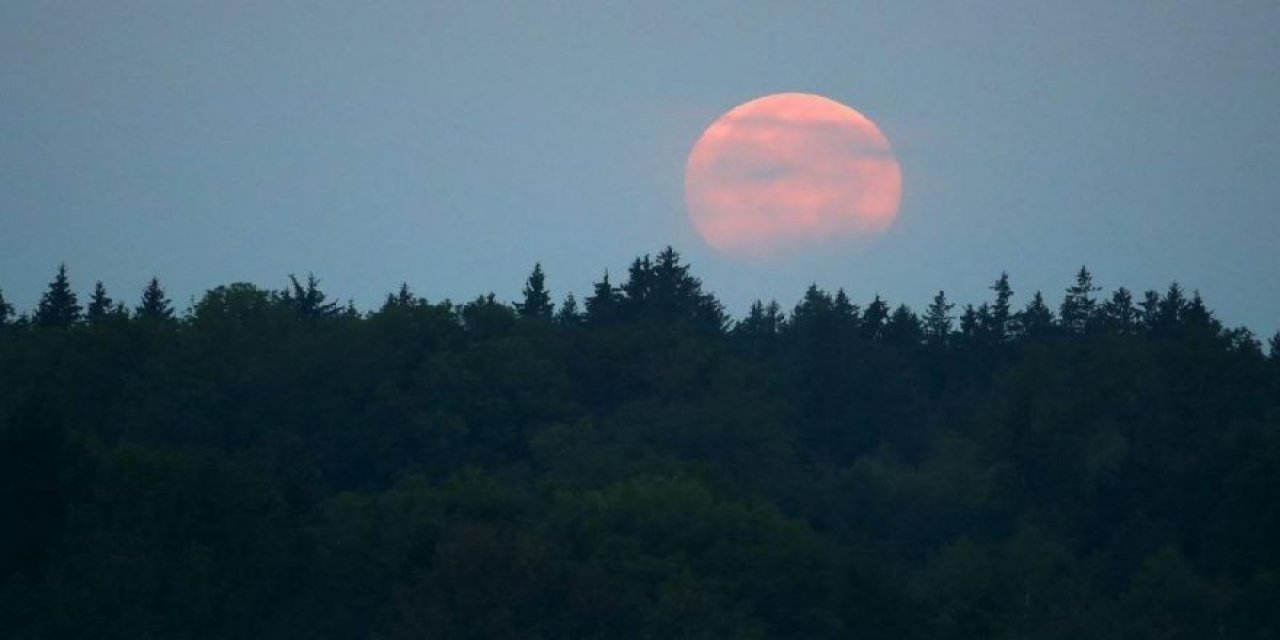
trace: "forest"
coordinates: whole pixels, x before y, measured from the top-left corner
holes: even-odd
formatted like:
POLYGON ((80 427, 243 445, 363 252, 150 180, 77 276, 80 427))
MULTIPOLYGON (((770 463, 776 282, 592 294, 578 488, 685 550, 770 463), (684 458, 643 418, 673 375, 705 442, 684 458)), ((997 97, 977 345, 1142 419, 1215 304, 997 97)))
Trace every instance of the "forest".
POLYGON ((513 304, 486 293, 468 302, 430 301, 403 284, 377 308, 361 311, 326 292, 316 277, 289 277, 280 290, 242 282, 215 287, 179 310, 157 280, 126 304, 100 284, 78 294, 66 267, 58 268, 35 308, 20 313, 0 295, 0 636, 11 638, 180 639, 227 638, 478 638, 1259 639, 1280 637, 1280 341, 1223 325, 1195 291, 1103 291, 1083 266, 1060 292, 1016 296, 1009 275, 999 274, 986 301, 960 305, 939 291, 924 310, 810 286, 792 307, 758 301, 742 319, 731 318, 674 249, 639 258, 613 283, 606 274, 583 299, 552 297, 549 276, 536 266, 513 304))

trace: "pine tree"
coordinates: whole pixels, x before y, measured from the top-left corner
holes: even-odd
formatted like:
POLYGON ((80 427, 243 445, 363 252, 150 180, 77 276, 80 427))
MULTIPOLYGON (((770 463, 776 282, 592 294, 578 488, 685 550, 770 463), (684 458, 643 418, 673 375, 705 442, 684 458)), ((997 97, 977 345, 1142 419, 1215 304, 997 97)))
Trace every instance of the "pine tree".
POLYGON ((148 284, 143 293, 141 304, 136 311, 136 317, 145 321, 167 321, 173 319, 173 310, 170 302, 157 279, 153 277, 148 284))
POLYGON ((870 340, 880 339, 890 314, 889 305, 877 294, 861 316, 860 329, 863 337, 870 340))
POLYGON ((14 313, 14 307, 5 300, 2 289, 0 291, 0 326, 4 326, 9 324, 10 320, 14 313))
POLYGON ((611 285, 608 272, 606 270, 601 281, 593 284, 593 294, 585 299, 586 321, 592 324, 602 324, 615 321, 618 317, 621 298, 619 290, 611 285))
POLYGON ((116 304, 108 295, 102 282, 98 280, 95 284, 93 293, 86 311, 86 318, 89 323, 98 323, 115 314, 117 310, 116 304))
POLYGON ((583 319, 575 296, 570 292, 565 297, 555 315, 555 320, 557 324, 567 327, 577 326, 581 323, 583 319))
POLYGON ((1160 301, 1160 296, 1155 290, 1147 290, 1144 294, 1144 299, 1139 305, 1141 312, 1141 320, 1144 327, 1148 330, 1153 330, 1159 325, 1160 301))
POLYGON ((883 331, 883 338, 886 343, 905 347, 921 344, 923 337, 923 328, 919 318, 908 306, 904 304, 898 306, 891 315, 883 331))
POLYGON ((1277 331, 1268 341, 1270 359, 1275 362, 1280 363, 1280 331, 1277 331))
POLYGON ((1158 304, 1156 311, 1156 328, 1162 330, 1171 330, 1181 322, 1188 304, 1181 287, 1177 282, 1172 282, 1158 304))
POLYGON ((384 304, 383 309, 393 308, 406 309, 414 307, 419 301, 413 294, 406 283, 402 283, 396 294, 388 294, 384 304))
POLYGON ((76 294, 72 291, 68 281, 65 264, 61 264, 54 279, 50 284, 48 289, 39 302, 35 318, 35 322, 38 326, 46 328, 67 328, 78 322, 81 316, 81 306, 78 304, 76 294))
POLYGON ((990 310, 989 325, 986 329, 991 339, 996 342, 1002 342, 1009 339, 1011 333, 1009 324, 1012 316, 1010 302, 1014 293, 1010 285, 1007 272, 1002 272, 1000 278, 989 288, 996 293, 996 299, 990 310))
POLYGON ((553 314, 554 310, 550 295, 545 286, 545 276, 539 262, 528 277, 523 292, 523 302, 515 305, 520 316, 527 319, 550 320, 553 314))
POLYGON ((1139 319, 1138 309, 1134 305, 1132 293, 1125 287, 1121 287, 1114 292, 1109 300, 1102 305, 1101 315, 1110 331, 1121 334, 1129 334, 1134 332, 1138 325, 1139 319))
POLYGON ((734 327, 733 334, 741 336, 760 337, 777 335, 783 327, 784 319, 780 306, 775 300, 766 305, 760 300, 756 300, 751 306, 746 317, 734 327))
POLYGON ((1066 290, 1067 294, 1060 307, 1060 315, 1063 327, 1069 332, 1078 333, 1084 333, 1089 327, 1094 319, 1096 304, 1093 294, 1101 289, 1093 285, 1092 276, 1086 267, 1082 266, 1076 276, 1075 284, 1066 290))
POLYGON ((968 341, 973 341, 977 339, 980 331, 980 326, 979 313, 971 304, 967 304, 964 309, 960 317, 959 327, 961 335, 968 341))
POLYGON ((288 307, 292 309, 298 318, 311 320, 334 316, 340 312, 337 302, 327 301, 327 296, 319 287, 319 280, 312 274, 308 274, 305 288, 294 275, 289 275, 290 287, 279 293, 280 300, 288 307))
POLYGON ((1030 339, 1036 339, 1050 334, 1053 330, 1054 319, 1052 310, 1047 305, 1040 291, 1036 291, 1031 301, 1019 315, 1018 322, 1021 334, 1030 339))
POLYGON ((949 338, 953 324, 953 316, 949 315, 955 305, 948 302, 944 292, 940 290, 926 311, 923 323, 923 330, 928 343, 935 346, 945 345, 949 338))

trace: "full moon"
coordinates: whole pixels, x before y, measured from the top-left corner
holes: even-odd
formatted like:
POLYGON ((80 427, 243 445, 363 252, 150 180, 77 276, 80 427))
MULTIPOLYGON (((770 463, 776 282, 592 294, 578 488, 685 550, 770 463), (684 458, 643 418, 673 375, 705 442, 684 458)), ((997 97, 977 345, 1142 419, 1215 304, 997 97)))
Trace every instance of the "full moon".
POLYGON ((781 93, 761 97, 739 105, 718 118, 700 136, 689 155, 685 175, 686 206, 695 228, 710 246, 725 253, 746 258, 767 258, 825 244, 834 240, 863 238, 880 234, 890 227, 899 209, 902 187, 900 168, 889 143, 875 123, 852 108, 822 96, 800 93, 781 93))

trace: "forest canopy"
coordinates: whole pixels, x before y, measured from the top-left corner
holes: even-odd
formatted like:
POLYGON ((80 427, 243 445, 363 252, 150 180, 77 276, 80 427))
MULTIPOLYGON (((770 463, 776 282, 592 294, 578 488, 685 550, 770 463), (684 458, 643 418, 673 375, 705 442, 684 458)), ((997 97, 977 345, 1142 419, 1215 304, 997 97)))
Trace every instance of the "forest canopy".
POLYGON ((362 311, 329 295, 316 277, 290 277, 281 290, 235 282, 211 289, 186 309, 175 308, 158 278, 126 303, 99 282, 84 296, 60 266, 34 309, 19 312, 0 295, 0 625, 8 638, 169 638, 292 637, 341 638, 1275 638, 1280 629, 1280 332, 1265 345, 1248 330, 1223 326, 1198 295, 1173 284, 1161 292, 1101 291, 1083 266, 1062 291, 1018 296, 1007 273, 994 279, 989 300, 961 306, 939 291, 924 310, 810 286, 790 309, 762 300, 733 320, 672 248, 636 259, 616 284, 605 275, 582 300, 552 297, 551 276, 535 265, 514 304, 486 294, 464 303, 428 300, 403 284, 374 310, 362 311))

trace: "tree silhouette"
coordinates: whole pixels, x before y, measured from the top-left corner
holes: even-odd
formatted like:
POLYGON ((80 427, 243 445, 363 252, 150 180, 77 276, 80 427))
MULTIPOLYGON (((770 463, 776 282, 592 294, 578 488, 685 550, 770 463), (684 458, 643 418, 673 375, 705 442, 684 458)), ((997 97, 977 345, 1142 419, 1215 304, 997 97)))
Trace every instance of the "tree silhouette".
POLYGON ((172 306, 157 278, 153 277, 144 290, 140 305, 136 310, 136 316, 139 320, 157 322, 173 320, 174 315, 172 306))
POLYGON ((860 319, 859 325, 862 338, 869 340, 877 340, 881 338, 890 313, 889 306, 877 293, 872 302, 868 304, 860 319))
POLYGON ((1133 297, 1130 291, 1124 287, 1120 287, 1114 292, 1109 300, 1103 304, 1101 311, 1102 316, 1109 330, 1116 333, 1127 334, 1134 332, 1138 327, 1140 320, 1138 309, 1134 306, 1133 297))
POLYGON ((1092 295, 1101 289, 1093 284, 1092 276, 1085 266, 1082 266, 1076 276, 1074 284, 1066 290, 1066 295, 1060 307, 1059 313, 1063 326, 1067 331, 1078 334, 1086 332, 1093 320, 1096 306, 1096 301, 1092 295))
POLYGON ((986 328, 991 340, 997 343, 1007 341, 1010 337, 1010 322, 1012 315, 1010 302, 1014 293, 1010 285, 1007 272, 1002 272, 1000 278, 989 288, 997 294, 995 301, 991 308, 989 320, 989 327, 986 328))
POLYGON ((5 300, 2 289, 0 292, 0 326, 8 325, 14 314, 14 307, 5 300))
POLYGON ((570 291, 565 297, 555 315, 556 324, 567 327, 577 326, 582 323, 583 318, 578 306, 575 296, 570 291))
POLYGON ((1052 311, 1046 303, 1041 292, 1037 290, 1024 310, 1020 312, 1018 322, 1022 335, 1031 339, 1041 338, 1048 335, 1053 331, 1054 320, 1052 311))
POLYGON ((527 279, 523 291, 523 301, 515 305, 520 316, 526 319, 551 320, 554 310, 550 295, 545 286, 545 277, 539 262, 534 267, 527 279))
POLYGON ((54 279, 49 285, 47 290, 40 299, 35 318, 36 325, 45 328, 67 328, 78 322, 81 316, 81 308, 77 301, 76 295, 71 289, 68 281, 65 264, 61 264, 54 279))
POLYGON ((294 275, 289 276, 290 286, 280 293, 280 298, 287 307, 292 309, 299 319, 314 320, 335 316, 341 311, 336 302, 328 301, 326 295, 319 287, 319 281, 314 275, 309 273, 304 287, 294 275))
POLYGON ((91 323, 99 323, 112 315, 124 310, 117 307, 117 303, 109 297, 104 285, 100 280, 95 283, 94 290, 87 307, 85 316, 87 321, 91 323))
POLYGON ((955 305, 948 302, 945 293, 940 290, 934 298, 927 309, 923 322, 923 330, 928 343, 935 346, 944 346, 947 342, 952 331, 953 319, 951 312, 955 305))
POLYGON ((586 317, 587 322, 593 324, 606 324, 617 320, 621 301, 621 296, 618 290, 610 282, 609 275, 606 270, 601 280, 593 285, 593 294, 585 299, 586 317))

